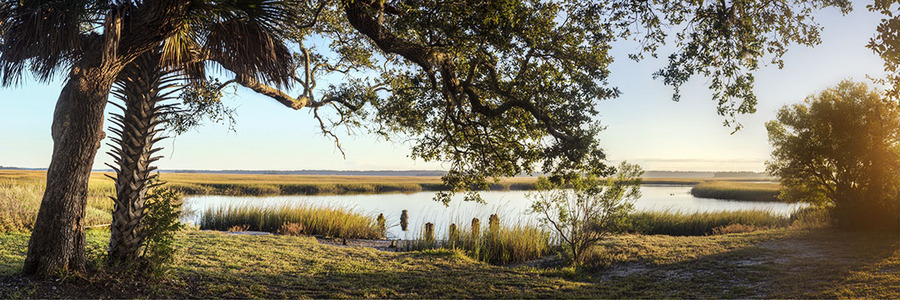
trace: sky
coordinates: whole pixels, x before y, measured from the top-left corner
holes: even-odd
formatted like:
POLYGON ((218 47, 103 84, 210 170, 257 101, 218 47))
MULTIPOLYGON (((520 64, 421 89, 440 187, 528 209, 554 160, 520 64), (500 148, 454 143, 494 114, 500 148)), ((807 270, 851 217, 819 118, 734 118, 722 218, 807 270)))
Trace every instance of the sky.
MULTIPOLYGON (((614 44, 613 55, 616 59, 611 68, 610 85, 619 88, 623 95, 615 99, 601 101, 597 107, 600 113, 597 119, 607 128, 598 136, 611 162, 627 161, 640 164, 647 170, 712 171, 762 171, 771 151, 764 125, 782 105, 802 102, 805 97, 834 85, 845 79, 868 81, 867 75, 878 77, 883 73, 881 60, 865 47, 882 17, 867 11, 862 3, 854 3, 854 11, 844 17, 835 8, 816 13, 816 20, 825 27, 822 37, 823 43, 813 48, 794 46, 784 57, 785 67, 766 66, 756 73, 755 92, 759 100, 756 114, 737 117, 744 128, 732 135, 733 128, 722 127, 724 118, 716 114, 716 104, 711 98, 707 78, 696 77, 683 87, 680 103, 671 101, 673 89, 652 78, 652 73, 664 66, 671 48, 661 48, 660 59, 646 59, 637 63, 626 58, 626 54, 635 51, 633 43, 614 44)), ((239 87, 235 94, 224 100, 227 105, 236 109, 236 123, 232 132, 227 126, 211 124, 162 142, 164 158, 156 163, 162 169, 221 170, 446 170, 445 164, 409 159, 410 144, 399 141, 388 141, 363 132, 338 131, 346 158, 337 149, 331 139, 322 136, 309 110, 293 111, 270 99, 239 87)), ((46 84, 30 81, 15 87, 0 88, 0 166, 15 167, 46 168, 49 164, 52 148, 50 128, 54 106, 63 82, 59 80, 46 84)), ((111 163, 108 146, 102 146, 94 165, 94 169, 105 169, 104 163, 111 163)))

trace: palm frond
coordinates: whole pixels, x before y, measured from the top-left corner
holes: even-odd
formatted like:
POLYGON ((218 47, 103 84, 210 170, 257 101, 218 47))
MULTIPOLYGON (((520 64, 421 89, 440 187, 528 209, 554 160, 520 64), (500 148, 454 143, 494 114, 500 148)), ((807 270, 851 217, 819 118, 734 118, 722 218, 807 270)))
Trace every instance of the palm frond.
POLYGON ((187 78, 191 80, 202 80, 206 78, 202 55, 201 47, 197 41, 199 40, 198 33, 194 26, 196 26, 194 22, 184 22, 182 28, 163 42, 160 55, 160 64, 165 68, 176 69, 187 75, 187 78))
POLYGON ((303 1, 293 0, 221 0, 215 2, 215 6, 212 10, 216 16, 223 20, 242 20, 250 24, 254 24, 265 31, 272 33, 279 36, 284 34, 285 24, 297 24, 301 13, 300 8, 303 7, 303 1))
POLYGON ((40 81, 49 81, 58 70, 67 69, 81 49, 83 40, 82 27, 91 14, 91 9, 95 7, 95 1, 75 0, 73 1, 4 1, 0 9, 0 67, 0 83, 7 85, 18 83, 27 65, 40 81))
POLYGON ((289 85, 292 72, 293 61, 291 53, 283 41, 270 32, 254 23, 246 22, 237 19, 233 19, 210 26, 204 47, 211 57, 228 69, 234 72, 239 76, 245 76, 258 79, 281 86, 289 85))

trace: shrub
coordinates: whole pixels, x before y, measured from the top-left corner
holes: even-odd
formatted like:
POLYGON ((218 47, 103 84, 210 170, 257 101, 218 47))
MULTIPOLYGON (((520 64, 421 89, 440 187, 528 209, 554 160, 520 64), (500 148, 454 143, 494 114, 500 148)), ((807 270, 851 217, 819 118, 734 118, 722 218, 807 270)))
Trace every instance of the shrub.
POLYGON ((185 227, 179 220, 180 210, 182 203, 181 194, 175 191, 163 188, 153 188, 148 192, 145 204, 145 216, 141 221, 143 225, 142 232, 144 236, 143 245, 142 261, 145 272, 157 276, 161 275, 166 271, 166 267, 174 258, 176 251, 174 237, 177 232, 185 227))
POLYGON ((643 173, 640 167, 622 162, 614 176, 604 179, 591 174, 575 177, 565 182, 553 183, 542 177, 536 183, 537 191, 529 195, 534 201, 531 208, 532 213, 538 214, 544 224, 556 232, 558 239, 563 243, 572 262, 576 264, 581 263, 581 254, 607 234, 625 229, 627 217, 633 207, 632 201, 640 197, 640 177, 643 173))

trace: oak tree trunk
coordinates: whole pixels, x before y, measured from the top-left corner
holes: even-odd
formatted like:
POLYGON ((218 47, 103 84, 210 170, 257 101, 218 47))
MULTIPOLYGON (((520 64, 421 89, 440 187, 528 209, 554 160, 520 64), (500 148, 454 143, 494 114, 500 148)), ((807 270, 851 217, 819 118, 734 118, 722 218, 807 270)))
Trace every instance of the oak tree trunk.
POLYGON ((85 56, 73 67, 68 79, 61 92, 55 109, 51 131, 54 146, 50 165, 47 172, 47 185, 31 237, 23 269, 25 275, 45 276, 76 271, 83 271, 85 262, 84 246, 85 242, 84 221, 88 182, 95 157, 101 141, 105 136, 103 129, 104 110, 112 83, 118 70, 103 63, 99 57, 91 57, 85 56))

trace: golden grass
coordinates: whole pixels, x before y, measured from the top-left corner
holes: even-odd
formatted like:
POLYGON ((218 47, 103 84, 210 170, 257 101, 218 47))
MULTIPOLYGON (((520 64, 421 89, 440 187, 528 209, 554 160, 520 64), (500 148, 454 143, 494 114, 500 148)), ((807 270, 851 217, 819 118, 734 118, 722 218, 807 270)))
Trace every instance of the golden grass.
POLYGON ((780 184, 776 183, 756 183, 725 181, 709 181, 700 183, 695 186, 691 189, 691 194, 696 197, 705 198, 746 201, 768 202, 779 201, 776 197, 780 188, 780 184))
POLYGON ((717 230, 721 232, 730 226, 741 225, 756 228, 767 228, 784 227, 791 224, 791 218, 777 215, 765 210, 740 210, 736 211, 704 212, 687 213, 668 211, 657 212, 653 211, 645 211, 633 213, 630 217, 633 226, 629 231, 642 234, 655 235, 659 234, 677 236, 698 236, 714 234, 717 230))
POLYGON ((479 230, 473 234, 474 227, 470 226, 459 226, 455 231, 451 231, 446 240, 437 242, 426 237, 419 237, 415 243, 414 247, 419 250, 424 249, 443 248, 453 250, 461 250, 468 256, 474 259, 494 264, 503 265, 524 262, 540 258, 552 253, 554 247, 549 232, 541 228, 525 224, 518 224, 514 226, 505 226, 487 227, 479 230))
POLYGON ((331 237, 346 238, 378 239, 384 237, 384 232, 380 230, 374 217, 364 215, 347 208, 339 207, 323 207, 306 204, 298 206, 260 207, 245 205, 228 206, 208 209, 202 216, 200 224, 201 229, 240 231, 250 230, 255 231, 278 232, 285 224, 290 223, 298 224, 304 234, 331 237), (243 230, 231 230, 236 227, 243 230))
MULTIPOLYGON (((31 171, 0 171, 0 232, 26 232, 31 230, 41 202, 45 186, 43 176, 39 176, 31 171)), ((111 222, 111 212, 113 208, 113 201, 108 197, 114 195, 114 187, 111 182, 105 183, 92 181, 89 186, 88 195, 88 204, 85 210, 85 226, 107 224, 111 222)))

